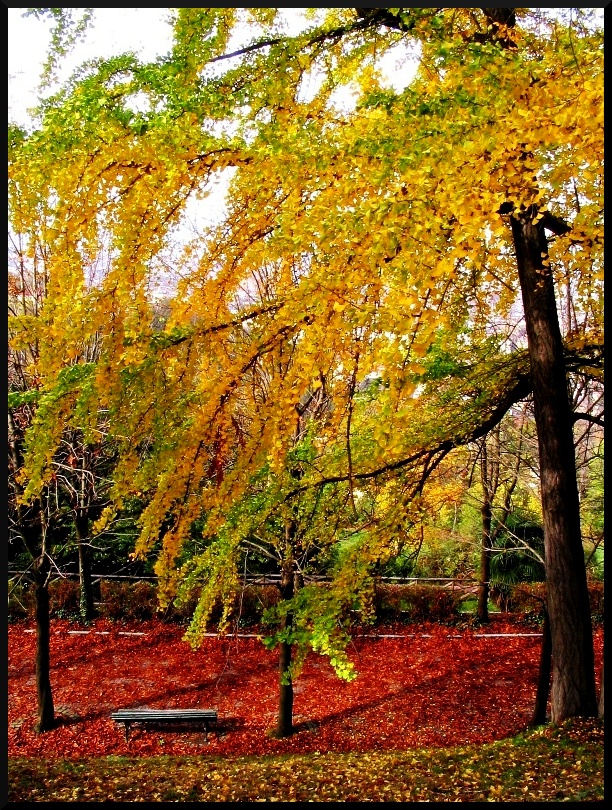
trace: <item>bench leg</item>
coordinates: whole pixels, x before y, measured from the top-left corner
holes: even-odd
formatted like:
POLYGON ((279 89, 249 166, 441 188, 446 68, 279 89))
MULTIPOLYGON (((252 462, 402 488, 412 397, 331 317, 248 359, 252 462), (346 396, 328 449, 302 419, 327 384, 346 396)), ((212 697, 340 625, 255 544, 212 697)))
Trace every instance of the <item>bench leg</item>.
POLYGON ((128 742, 130 726, 130 724, 131 723, 127 722, 125 724, 124 722, 125 734, 125 738, 126 742, 128 742))

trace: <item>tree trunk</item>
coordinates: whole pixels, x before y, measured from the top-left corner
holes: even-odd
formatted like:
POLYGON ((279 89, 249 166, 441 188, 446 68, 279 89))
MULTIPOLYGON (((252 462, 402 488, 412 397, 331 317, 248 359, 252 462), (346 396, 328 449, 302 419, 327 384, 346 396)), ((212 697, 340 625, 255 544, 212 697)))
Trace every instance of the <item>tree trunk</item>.
POLYGON ((85 623, 90 622, 95 616, 94 599, 89 552, 86 542, 88 534, 89 523, 87 514, 78 509, 75 519, 75 529, 77 540, 80 590, 79 609, 81 620, 85 623))
POLYGON ((35 730, 40 733, 50 730, 55 726, 54 707, 50 679, 50 624, 48 583, 49 561, 46 555, 46 533, 43 529, 43 516, 40 499, 35 499, 28 507, 19 502, 23 491, 18 479, 18 472, 23 465, 23 456, 19 438, 12 414, 9 410, 8 417, 9 462, 9 482, 13 492, 17 528, 25 547, 33 562, 35 597, 36 649, 35 668, 38 718, 35 730))
POLYGON ((491 552, 491 527, 492 513, 491 502, 488 493, 487 487, 483 487, 484 497, 483 503, 481 508, 482 530, 481 563, 480 581, 478 594, 477 617, 480 622, 489 623, 488 605, 490 582, 491 552))
POLYGON ((544 613, 543 631, 539 669, 538 682, 534 712, 531 723, 532 726, 543 725, 546 721, 547 706, 550 690, 550 681, 552 662, 552 651, 550 625, 548 613, 545 608, 544 613))
MULTIPOLYGON (((279 699, 276 737, 281 738, 290 736, 293 732, 293 685, 289 668, 292 660, 292 644, 286 641, 280 643, 279 656, 279 699)), ((280 587, 282 599, 288 601, 293 597, 295 590, 295 582, 293 568, 293 560, 284 564, 282 568, 280 587)), ((292 614, 288 613, 285 620, 285 629, 290 629, 292 624, 292 614)))
POLYGON ((511 216, 511 224, 524 309, 534 395, 534 408, 538 437, 545 548, 545 564, 552 647, 553 675, 551 697, 551 721, 557 723, 574 716, 597 716, 595 693, 593 635, 581 533, 571 410, 564 362, 563 349, 554 292, 554 284, 547 258, 547 241, 543 227, 555 230, 558 221, 548 215, 536 222, 537 208, 533 206, 523 213, 511 216))
POLYGON ((598 716, 600 720, 604 721, 604 666, 602 662, 601 673, 601 681, 600 692, 598 702, 598 716))
POLYGON ((286 682, 286 675, 290 666, 292 657, 292 645, 286 642, 282 642, 280 646, 279 657, 279 702, 276 735, 279 738, 291 736, 293 729, 293 685, 291 679, 286 682))
POLYGON ((50 679, 50 626, 48 576, 48 564, 45 558, 40 558, 36 566, 35 579, 35 610, 36 632, 36 659, 35 672, 38 706, 38 721, 35 730, 39 733, 51 730, 55 725, 54 707, 50 679))

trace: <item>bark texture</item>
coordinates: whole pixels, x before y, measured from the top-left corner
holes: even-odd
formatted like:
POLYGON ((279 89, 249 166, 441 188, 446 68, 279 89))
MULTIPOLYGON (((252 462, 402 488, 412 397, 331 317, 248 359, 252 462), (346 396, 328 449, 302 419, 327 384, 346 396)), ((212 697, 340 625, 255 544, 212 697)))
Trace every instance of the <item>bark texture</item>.
POLYGON ((551 223, 545 215, 536 221, 538 210, 534 205, 524 212, 512 215, 511 224, 526 323, 539 451, 541 491, 544 530, 546 581, 551 634, 553 670, 551 697, 551 721, 557 724, 572 716, 596 716, 593 641, 592 626, 580 525, 579 502, 572 427, 573 421, 565 369, 563 347, 555 299, 553 279, 548 262, 547 240, 544 228, 551 223))

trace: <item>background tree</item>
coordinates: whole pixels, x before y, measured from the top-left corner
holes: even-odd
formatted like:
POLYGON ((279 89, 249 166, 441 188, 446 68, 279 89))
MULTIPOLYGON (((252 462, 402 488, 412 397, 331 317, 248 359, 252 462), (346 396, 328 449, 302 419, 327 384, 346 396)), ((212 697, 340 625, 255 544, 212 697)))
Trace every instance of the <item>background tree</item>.
MULTIPOLYGON (((24 462, 30 429, 35 420, 39 404, 53 411, 53 397, 45 402, 43 388, 45 347, 37 332, 42 319, 49 286, 48 257, 43 238, 25 229, 18 233, 9 233, 8 311, 9 325, 8 381, 9 385, 8 418, 9 548, 9 561, 22 560, 26 570, 18 576, 33 584, 35 594, 36 648, 36 674, 38 709, 37 729, 41 732, 54 728, 55 721, 50 674, 49 629, 49 585, 53 577, 62 576, 75 547, 80 586, 80 616, 87 623, 95 614, 90 558, 91 554, 90 521, 98 517, 107 500, 112 454, 105 441, 106 431, 103 417, 100 413, 88 415, 78 430, 65 428, 59 419, 50 430, 59 438, 49 462, 49 476, 36 498, 29 503, 25 497, 24 462), (87 443, 84 430, 93 423, 95 439, 87 443), (32 325, 32 338, 24 337, 24 331, 32 325)), ((87 367, 96 358, 100 335, 94 335, 82 348, 76 362, 87 367)), ((69 390, 80 370, 74 365, 65 370, 62 386, 64 395, 69 390)), ((14 209, 17 216, 21 204, 16 196, 14 209)))
POLYGON ((488 606, 491 581, 491 564, 495 551, 499 551, 500 540, 504 531, 509 529, 508 520, 513 510, 512 497, 519 481, 524 452, 523 443, 523 435, 525 428, 526 415, 524 406, 521 412, 511 413, 478 443, 477 457, 476 462, 479 468, 482 497, 481 508, 482 536, 480 578, 477 609, 477 617, 482 622, 489 622, 488 606), (515 438, 514 447, 510 445, 515 438), (502 425, 505 431, 502 437, 502 425))

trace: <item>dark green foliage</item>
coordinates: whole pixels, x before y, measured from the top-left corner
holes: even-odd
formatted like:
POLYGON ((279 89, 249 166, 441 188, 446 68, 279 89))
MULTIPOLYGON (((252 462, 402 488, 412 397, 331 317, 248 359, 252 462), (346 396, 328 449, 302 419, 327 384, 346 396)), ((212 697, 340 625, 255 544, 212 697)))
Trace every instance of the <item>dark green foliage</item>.
POLYGON ((418 554, 414 551, 404 549, 397 555, 392 558, 380 567, 380 575, 387 577, 394 577, 407 578, 416 576, 415 571, 418 564, 418 554))
POLYGON ((537 523, 523 518, 517 513, 510 513, 507 518, 505 528, 496 539, 495 544, 497 551, 493 554, 491 562, 491 581, 510 585, 522 582, 542 582, 545 577, 544 565, 540 558, 544 557, 544 543, 543 530, 537 523))
MULTIPOLYGON (((521 591, 515 587, 522 583, 539 583, 545 580, 544 557, 544 542, 543 531, 540 525, 516 512, 508 514, 503 531, 495 538, 495 549, 491 558, 491 600, 503 611, 513 610, 514 598, 521 591)), ((528 607, 527 612, 532 612, 532 608, 528 607)))

